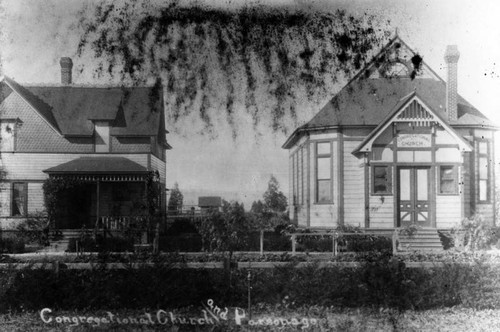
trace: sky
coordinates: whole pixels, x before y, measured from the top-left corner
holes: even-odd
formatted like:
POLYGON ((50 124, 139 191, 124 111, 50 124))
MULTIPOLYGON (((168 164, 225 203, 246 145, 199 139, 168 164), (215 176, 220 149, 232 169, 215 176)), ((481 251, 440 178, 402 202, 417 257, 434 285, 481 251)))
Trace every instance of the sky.
MULTIPOLYGON (((365 0, 328 1, 280 0, 273 4, 326 10, 344 9, 348 12, 362 15, 366 13, 375 15, 383 21, 388 21, 390 27, 400 35, 405 42, 423 57, 424 61, 446 80, 443 56, 447 45, 456 44, 461 54, 458 66, 458 92, 467 100, 500 126, 500 21, 497 16, 500 11, 500 2, 495 0, 479 1, 451 0, 447 1, 365 0)), ((167 188, 177 182, 185 197, 185 204, 196 204, 198 196, 217 195, 229 200, 239 200, 249 209, 253 200, 261 199, 271 174, 276 176, 284 193, 288 194, 288 152, 281 147, 287 137, 283 134, 262 131, 257 136, 247 118, 236 119, 240 133, 235 141, 231 138, 231 129, 220 120, 217 137, 213 139, 197 134, 198 123, 192 119, 186 119, 181 130, 168 134, 168 141, 174 148, 167 152, 167 188)), ((74 82, 104 84, 117 82, 99 81, 90 74, 93 62, 91 58, 75 59, 79 36, 77 12, 84 6, 91 6, 93 2, 70 0, 0 0, 0 57, 3 73, 21 83, 58 83, 60 79, 59 57, 68 56, 74 58, 75 68, 84 66, 86 70, 74 76, 74 82)), ((301 110, 299 125, 311 118, 327 100, 325 98, 301 110)), ((236 8, 247 2, 235 0, 227 1, 204 1, 211 5, 226 8, 236 8)), ((336 91, 331 91, 332 98, 336 91)))

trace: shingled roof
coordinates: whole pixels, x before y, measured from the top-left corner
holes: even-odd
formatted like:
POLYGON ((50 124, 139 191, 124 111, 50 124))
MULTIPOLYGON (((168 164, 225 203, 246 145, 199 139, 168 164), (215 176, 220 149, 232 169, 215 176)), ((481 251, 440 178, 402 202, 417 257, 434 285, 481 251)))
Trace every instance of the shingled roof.
POLYGON ((117 136, 156 136, 164 126, 160 125, 162 117, 161 93, 155 93, 155 87, 93 87, 72 85, 68 86, 22 86, 6 76, 4 80, 18 93, 59 133, 66 136, 91 136, 93 132, 93 126, 91 120, 112 120, 110 134, 117 136))
MULTIPOLYGON (((437 76, 427 65, 423 64, 432 75, 427 75, 423 78, 418 76, 414 78, 397 76, 391 77, 366 77, 360 73, 366 73, 367 69, 374 64, 369 64, 323 107, 309 122, 295 130, 282 147, 289 149, 304 132, 329 128, 371 126, 375 127, 390 114, 405 96, 415 92, 440 116, 450 125, 454 127, 465 126, 471 127, 496 128, 495 124, 459 95, 457 102, 457 120, 450 122, 445 112, 446 104, 446 82, 437 76)), ((399 38, 395 38, 390 43, 401 42, 399 38)))
MULTIPOLYGON (((401 98, 415 91, 437 112, 444 118, 448 119, 444 112, 446 103, 446 86, 444 82, 428 79, 398 78, 360 79, 350 84, 340 92, 329 102, 323 108, 314 118, 302 128, 311 128, 329 126, 378 125, 381 120, 394 108, 401 98)), ((493 126, 493 123, 459 95, 458 102, 458 114, 457 121, 449 124, 454 125, 476 125, 493 126)))
POLYGON ((43 172, 50 174, 145 174, 149 171, 144 167, 129 159, 124 157, 81 157, 45 170, 43 172))

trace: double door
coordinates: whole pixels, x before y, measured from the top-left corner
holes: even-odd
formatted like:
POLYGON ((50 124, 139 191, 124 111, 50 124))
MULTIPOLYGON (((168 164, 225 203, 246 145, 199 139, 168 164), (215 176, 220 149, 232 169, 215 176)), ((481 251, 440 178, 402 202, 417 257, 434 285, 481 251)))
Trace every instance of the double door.
POLYGON ((397 172, 398 178, 398 196, 397 200, 398 212, 398 227, 402 227, 414 224, 423 227, 431 227, 431 212, 430 167, 413 167, 399 167, 397 172))

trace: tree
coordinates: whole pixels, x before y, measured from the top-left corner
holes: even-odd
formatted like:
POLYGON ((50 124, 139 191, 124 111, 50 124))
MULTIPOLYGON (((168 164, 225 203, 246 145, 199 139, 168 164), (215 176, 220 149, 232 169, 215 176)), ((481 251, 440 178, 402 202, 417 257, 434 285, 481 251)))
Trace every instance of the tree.
POLYGON ((183 195, 180 190, 177 182, 174 184, 174 188, 171 191, 170 197, 168 203, 168 209, 169 213, 176 212, 182 210, 183 202, 183 195))
POLYGON ((260 200, 256 201, 255 200, 252 204, 250 212, 258 214, 264 212, 264 203, 260 200))
POLYGON ((181 5, 175 0, 160 2, 143 1, 103 2, 83 9, 80 24, 82 31, 78 47, 78 56, 89 50, 97 62, 94 73, 98 76, 104 75, 117 76, 124 81, 141 83, 152 77, 162 77, 165 83, 167 102, 171 110, 170 125, 174 128, 185 118, 197 113, 204 123, 204 133, 210 134, 222 114, 232 127, 233 135, 239 134, 234 122, 235 111, 242 106, 244 113, 251 116, 255 128, 265 118, 274 132, 286 132, 296 126, 299 115, 297 104, 305 100, 313 102, 328 97, 334 84, 351 77, 372 59, 373 52, 392 35, 387 23, 370 14, 352 15, 342 10, 290 9, 256 4, 242 7, 238 10, 226 10, 194 3, 189 6, 181 5), (222 79, 213 84, 216 76, 222 79), (263 105, 262 100, 270 101, 263 105))
POLYGON ((264 195, 264 207, 267 212, 282 213, 286 211, 287 207, 287 199, 285 195, 279 189, 279 184, 276 178, 272 174, 268 184, 268 188, 264 195))
POLYGON ((235 201, 230 202, 223 201, 222 211, 212 210, 209 214, 202 222, 197 225, 198 231, 202 237, 203 249, 209 251, 228 252, 230 259, 233 252, 243 246, 247 235, 250 230, 250 226, 243 205, 235 201))

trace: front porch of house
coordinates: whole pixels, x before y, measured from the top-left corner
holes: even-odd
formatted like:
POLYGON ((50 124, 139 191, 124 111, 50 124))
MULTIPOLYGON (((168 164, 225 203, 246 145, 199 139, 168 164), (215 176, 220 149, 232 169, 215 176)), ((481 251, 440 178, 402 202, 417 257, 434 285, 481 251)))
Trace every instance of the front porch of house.
POLYGON ((67 176, 59 179, 74 183, 68 188, 62 189, 60 193, 60 199, 57 203, 56 213, 53 217, 52 227, 56 229, 91 229, 95 228, 119 231, 135 226, 147 220, 148 216, 146 197, 146 182, 142 176, 113 177, 111 181, 109 176, 101 176, 97 177, 85 176, 72 177, 67 176))
POLYGON ((51 228, 61 230, 70 230, 91 229, 112 232, 122 232, 137 229, 148 229, 152 216, 161 216, 165 208, 163 193, 165 187, 158 174, 128 159, 119 157, 95 157, 91 158, 80 158, 44 171, 50 175, 45 189, 52 198, 47 207, 51 220, 51 228), (151 191, 151 186, 155 186, 155 190, 151 191), (152 192, 156 193, 151 197, 152 192))

